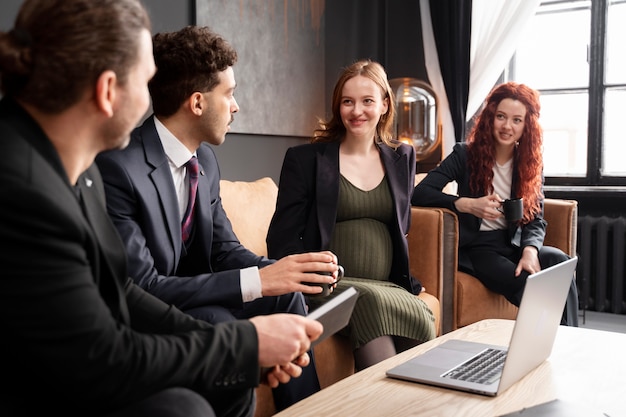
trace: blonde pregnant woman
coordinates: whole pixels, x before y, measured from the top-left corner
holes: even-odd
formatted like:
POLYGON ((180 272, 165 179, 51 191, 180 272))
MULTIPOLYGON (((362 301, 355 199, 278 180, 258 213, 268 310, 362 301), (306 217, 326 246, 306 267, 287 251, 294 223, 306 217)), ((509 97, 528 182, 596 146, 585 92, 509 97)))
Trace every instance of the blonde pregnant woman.
MULTIPOLYGON (((365 59, 345 68, 336 85, 332 100, 332 115, 329 120, 320 122, 311 143, 290 148, 285 155, 280 178, 277 206, 267 237, 269 256, 277 258, 313 250, 332 250, 345 270, 345 278, 339 282, 330 297, 353 285, 360 293, 350 324, 342 331, 350 338, 354 351, 356 369, 360 370, 436 336, 434 316, 426 304, 415 295, 423 291, 420 282, 409 274, 408 249, 406 237, 410 224, 410 200, 414 185, 415 167, 415 153, 413 148, 392 139, 391 129, 395 113, 394 102, 385 71, 380 64, 365 59)), ((308 300, 312 308, 328 299, 311 296, 308 300)))

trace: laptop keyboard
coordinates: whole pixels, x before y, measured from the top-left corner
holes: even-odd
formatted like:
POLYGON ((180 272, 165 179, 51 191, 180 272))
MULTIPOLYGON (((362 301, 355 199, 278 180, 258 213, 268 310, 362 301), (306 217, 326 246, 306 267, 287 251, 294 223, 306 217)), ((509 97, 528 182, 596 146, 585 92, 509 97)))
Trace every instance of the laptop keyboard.
POLYGON ((488 348, 474 357, 445 373, 442 377, 483 384, 491 384, 500 378, 507 352, 506 350, 492 349, 488 348))

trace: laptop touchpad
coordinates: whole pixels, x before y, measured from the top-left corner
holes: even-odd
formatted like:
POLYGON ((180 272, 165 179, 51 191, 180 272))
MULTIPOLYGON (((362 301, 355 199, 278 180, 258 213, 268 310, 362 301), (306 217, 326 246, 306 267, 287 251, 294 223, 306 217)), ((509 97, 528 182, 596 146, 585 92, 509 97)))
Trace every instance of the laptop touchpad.
POLYGON ((416 364, 430 366, 434 366, 445 369, 453 367, 465 361, 474 355, 473 354, 443 347, 436 347, 418 356, 410 361, 416 364))

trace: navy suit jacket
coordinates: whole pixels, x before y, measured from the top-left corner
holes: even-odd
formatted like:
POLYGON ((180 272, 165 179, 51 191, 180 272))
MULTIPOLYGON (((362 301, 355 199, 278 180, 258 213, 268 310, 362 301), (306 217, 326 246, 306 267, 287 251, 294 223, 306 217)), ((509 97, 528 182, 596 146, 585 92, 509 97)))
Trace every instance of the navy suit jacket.
POLYGON ((200 392, 219 391, 226 381, 236 389, 250 389, 259 383, 257 336, 252 324, 247 321, 214 326, 193 319, 140 289, 128 279, 125 252, 121 241, 106 212, 103 183, 95 164, 80 176, 76 188, 71 185, 56 151, 40 127, 22 108, 6 97, 0 103, 0 244, 3 249, 0 253, 0 321, 2 325, 3 341, 0 345, 0 367, 4 381, 0 396, 0 415, 97 415, 145 398, 167 387, 178 386, 190 387, 200 392))
MULTIPOLYGON (((339 192, 339 142, 300 145, 289 149, 285 155, 279 183, 277 208, 270 225, 267 240, 269 256, 273 258, 279 258, 290 254, 321 250, 328 250, 335 225, 339 192)), ((379 145, 380 153, 393 199, 395 214, 395 225, 390 232, 394 247, 394 256, 390 280, 417 295, 421 290, 421 285, 417 279, 410 276, 406 235, 410 227, 410 197, 413 191, 416 166, 414 149, 407 145, 401 145, 395 150, 387 145, 379 145)))
MULTIPOLYGON (((484 196, 472 193, 469 186, 470 174, 467 161, 467 146, 464 142, 454 145, 452 153, 445 158, 438 167, 434 168, 415 188, 411 203, 416 206, 443 207, 452 210, 457 214, 459 221, 459 266, 471 272, 471 264, 465 255, 464 248, 471 244, 478 235, 482 219, 471 214, 458 212, 454 203, 459 197, 470 197, 475 198, 484 196), (458 185, 458 197, 442 193, 443 188, 451 181, 456 181, 458 185)), ((545 235, 546 222, 543 218, 543 199, 540 203, 541 210, 532 221, 520 227, 516 222, 511 222, 508 228, 511 244, 518 247, 535 246, 539 251, 543 246, 543 242, 545 235)), ((516 186, 518 179, 514 166, 512 182, 512 194, 516 186)), ((514 194, 508 198, 517 198, 514 194)))
POLYGON ((240 284, 240 269, 252 266, 262 267, 274 261, 258 256, 242 246, 235 234, 222 206, 219 191, 220 172, 214 151, 205 143, 197 151, 200 172, 195 213, 194 250, 189 253, 187 261, 195 266, 193 275, 179 276, 178 271, 184 251, 179 210, 172 177, 167 158, 156 130, 153 117, 149 117, 140 127, 133 131, 128 148, 103 153, 96 160, 102 174, 105 186, 108 212, 119 232, 126 247, 129 259, 129 273, 136 283, 166 302, 174 304, 183 310, 210 305, 216 305, 240 310, 243 306, 240 284))

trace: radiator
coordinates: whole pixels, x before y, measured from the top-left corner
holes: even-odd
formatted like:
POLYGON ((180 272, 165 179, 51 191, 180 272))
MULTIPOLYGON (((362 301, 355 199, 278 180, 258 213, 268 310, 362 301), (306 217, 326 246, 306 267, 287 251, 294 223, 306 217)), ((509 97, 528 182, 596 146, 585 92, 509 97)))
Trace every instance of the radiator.
POLYGON ((626 280, 626 255, 625 242, 626 218, 622 217, 613 218, 609 217, 581 216, 578 221, 578 250, 579 262, 577 268, 577 284, 579 292, 580 307, 586 310, 626 314, 626 297, 624 284, 626 280))

